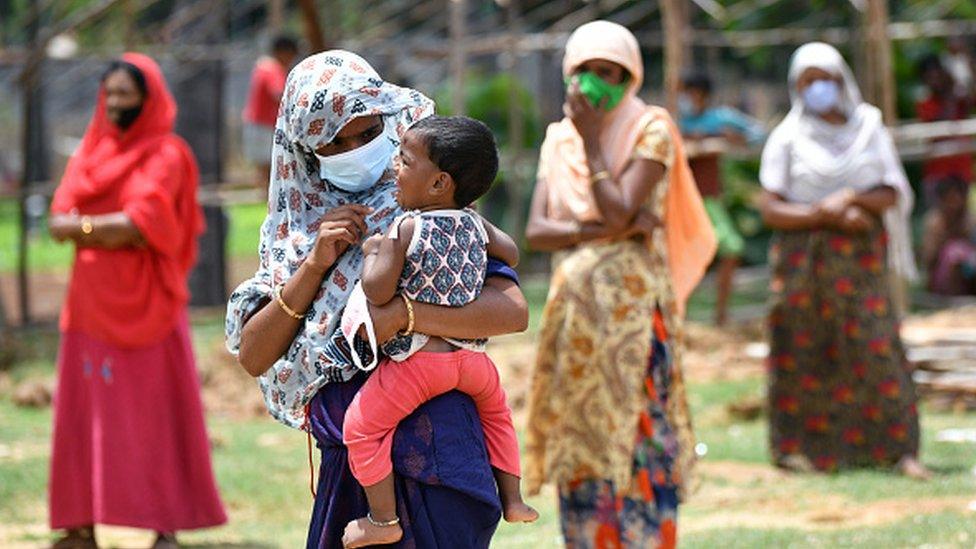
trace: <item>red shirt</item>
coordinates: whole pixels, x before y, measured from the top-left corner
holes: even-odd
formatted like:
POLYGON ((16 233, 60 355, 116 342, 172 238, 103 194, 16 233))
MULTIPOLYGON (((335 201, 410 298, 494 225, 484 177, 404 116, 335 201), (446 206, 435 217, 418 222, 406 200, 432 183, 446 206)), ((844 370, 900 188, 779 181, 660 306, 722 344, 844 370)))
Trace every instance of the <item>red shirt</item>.
POLYGON ((267 57, 263 57, 256 62, 252 73, 248 98, 242 115, 244 122, 274 127, 276 122, 279 103, 284 90, 287 77, 287 69, 274 59, 267 57))
MULTIPOLYGON (((973 158, 970 152, 930 158, 925 161, 923 169, 924 180, 931 184, 946 176, 954 175, 970 183, 973 179, 973 158)), ((967 101, 961 98, 955 99, 931 95, 926 99, 918 102, 916 106, 917 115, 921 121, 926 122, 954 120, 960 120, 968 118, 968 106, 967 101)), ((969 137, 948 137, 939 139, 933 139, 933 144, 944 143, 957 143, 963 146, 968 146, 969 137)))

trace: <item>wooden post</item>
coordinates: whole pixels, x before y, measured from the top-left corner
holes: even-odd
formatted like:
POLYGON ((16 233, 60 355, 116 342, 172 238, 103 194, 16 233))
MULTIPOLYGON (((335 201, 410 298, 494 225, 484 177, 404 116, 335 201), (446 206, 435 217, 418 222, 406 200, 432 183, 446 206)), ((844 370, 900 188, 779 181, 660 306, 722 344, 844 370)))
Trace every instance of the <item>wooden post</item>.
POLYGON ((268 24, 271 35, 275 35, 281 32, 284 25, 284 0, 268 0, 268 24))
POLYGON ((896 98, 896 88, 893 70, 892 53, 892 44, 888 37, 889 15, 887 0, 867 0, 867 12, 869 55, 874 58, 872 63, 874 88, 872 98, 878 108, 882 111, 885 124, 890 126, 897 121, 896 98))
POLYGON ((327 46, 318 17, 318 11, 314 0, 299 0, 298 3, 302 13, 305 32, 305 37, 313 54, 326 50, 327 46))
POLYGON ((466 0, 448 0, 450 13, 450 40, 451 46, 450 67, 453 91, 452 102, 453 115, 462 115, 466 114, 465 79, 465 72, 466 56, 465 45, 466 23, 466 10, 467 4, 466 0))
POLYGON ((23 93, 22 164, 18 196, 20 213, 19 217, 18 260, 17 270, 18 278, 18 293, 20 324, 24 326, 31 324, 30 289, 28 271, 28 233, 30 221, 27 206, 31 183, 40 179, 46 169, 44 154, 39 154, 44 146, 41 95, 38 89, 38 76, 41 71, 44 54, 38 40, 41 13, 37 2, 33 1, 30 5, 27 30, 29 51, 24 72, 22 76, 23 93))
POLYGON ((124 44, 126 51, 131 51, 134 49, 136 42, 136 23, 135 18, 136 14, 134 5, 132 0, 122 0, 123 8, 124 26, 124 44))
POLYGON ((665 38, 664 43, 664 76, 665 106, 675 117, 678 110, 678 98, 681 75, 687 55, 685 38, 688 28, 687 12, 685 8, 686 0, 660 0, 660 5, 662 12, 665 38))
POLYGON ((524 204, 526 182, 523 178, 523 148, 525 132, 525 122, 518 82, 519 53, 517 40, 521 30, 519 0, 509 0, 505 10, 509 36, 508 55, 510 81, 508 123, 509 150, 511 163, 505 182, 508 188, 510 222, 506 228, 517 242, 522 234, 522 223, 525 215, 524 204))

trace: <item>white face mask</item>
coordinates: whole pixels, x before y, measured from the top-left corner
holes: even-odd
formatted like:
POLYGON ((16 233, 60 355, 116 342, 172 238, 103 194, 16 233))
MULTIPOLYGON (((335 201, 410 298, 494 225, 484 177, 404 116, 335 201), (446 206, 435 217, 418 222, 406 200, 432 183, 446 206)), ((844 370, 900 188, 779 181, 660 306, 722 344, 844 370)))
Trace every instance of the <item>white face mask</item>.
POLYGON ((396 147, 387 128, 392 126, 387 123, 384 131, 370 142, 355 149, 339 154, 328 156, 324 156, 314 153, 320 162, 320 177, 346 192, 361 192, 376 184, 390 163, 396 147))
POLYGON ((806 87, 801 95, 805 106, 815 113, 822 114, 827 112, 839 104, 840 96, 840 89, 838 83, 833 80, 816 80, 806 87))

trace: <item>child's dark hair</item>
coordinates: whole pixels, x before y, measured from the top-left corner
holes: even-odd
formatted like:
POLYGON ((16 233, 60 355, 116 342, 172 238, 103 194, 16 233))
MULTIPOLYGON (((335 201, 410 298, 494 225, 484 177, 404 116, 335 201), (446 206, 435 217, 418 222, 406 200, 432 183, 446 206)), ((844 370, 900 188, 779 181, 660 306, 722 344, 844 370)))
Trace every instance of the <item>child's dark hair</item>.
POLYGON ((429 159, 441 170, 451 175, 455 183, 454 201, 458 207, 464 208, 485 194, 491 186, 497 174, 499 165, 498 154, 494 137, 489 127, 480 121, 465 116, 451 116, 447 117, 434 115, 423 119, 412 125, 410 129, 426 146, 429 159))
POLYGON ((690 89, 699 90, 706 95, 710 95, 713 89, 713 85, 710 77, 704 73, 699 71, 693 71, 684 74, 682 77, 682 86, 686 89, 690 89))

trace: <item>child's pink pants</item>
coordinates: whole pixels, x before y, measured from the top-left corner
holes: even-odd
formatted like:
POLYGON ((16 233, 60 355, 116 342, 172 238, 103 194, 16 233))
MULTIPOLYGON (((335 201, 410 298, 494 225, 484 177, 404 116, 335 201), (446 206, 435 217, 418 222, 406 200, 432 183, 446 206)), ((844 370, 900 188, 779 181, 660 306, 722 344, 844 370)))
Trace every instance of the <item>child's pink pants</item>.
POLYGON ((520 476, 518 443, 504 391, 501 387, 497 369, 485 353, 462 349, 449 353, 417 352, 402 363, 387 359, 378 366, 348 407, 343 424, 343 439, 348 451, 351 471, 362 486, 372 486, 392 473, 391 451, 394 432, 397 424, 423 403, 446 392, 457 389, 471 396, 475 401, 484 432, 490 462, 493 467, 515 476, 520 476))

